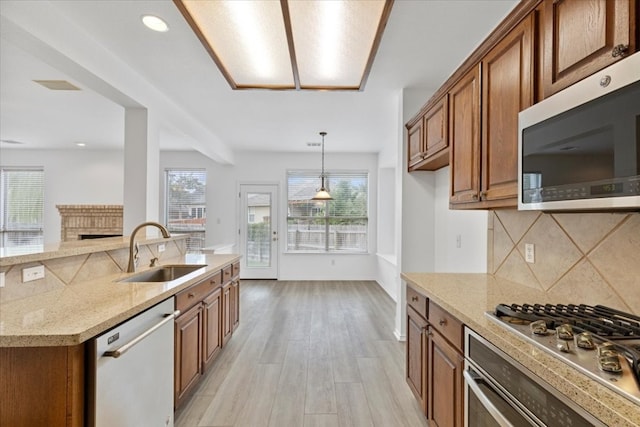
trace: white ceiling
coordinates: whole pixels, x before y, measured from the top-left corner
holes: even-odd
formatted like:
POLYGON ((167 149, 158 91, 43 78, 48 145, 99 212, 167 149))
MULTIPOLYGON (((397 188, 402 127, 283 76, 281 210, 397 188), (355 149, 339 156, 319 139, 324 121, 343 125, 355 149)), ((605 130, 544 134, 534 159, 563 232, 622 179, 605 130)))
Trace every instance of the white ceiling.
POLYGON ((21 145, 2 143, 0 149, 25 148, 71 149, 78 142, 86 142, 86 149, 123 148, 124 106, 145 106, 161 126, 160 145, 162 149, 196 149, 222 163, 232 161, 234 150, 276 151, 318 151, 305 143, 319 140, 318 131, 327 131, 326 148, 327 152, 379 152, 387 144, 396 144, 402 119, 398 114, 401 89, 419 88, 427 93, 436 90, 456 68, 516 4, 518 0, 396 0, 364 92, 278 91, 254 90, 232 91, 171 0, 131 1, 95 0, 1 0, 0 10, 0 139, 25 142, 21 145), (69 92, 54 92, 34 83, 35 79, 65 79, 84 90, 69 92), (159 15, 169 23, 170 32, 154 33, 140 23, 141 14, 159 15))

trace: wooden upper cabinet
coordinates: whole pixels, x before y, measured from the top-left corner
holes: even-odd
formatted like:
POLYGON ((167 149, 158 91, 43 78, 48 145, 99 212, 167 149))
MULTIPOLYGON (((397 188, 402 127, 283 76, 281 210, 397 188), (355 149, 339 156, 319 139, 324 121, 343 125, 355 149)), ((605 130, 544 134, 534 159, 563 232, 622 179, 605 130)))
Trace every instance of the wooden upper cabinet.
POLYGON ((535 74, 534 69, 534 16, 530 15, 515 28, 482 59, 482 167, 480 200, 486 202, 501 200, 501 205, 517 206, 518 113, 533 104, 535 74), (504 204, 506 199, 512 200, 504 204))
POLYGON ((635 51, 635 36, 629 32, 634 30, 633 19, 634 6, 632 0, 544 0, 541 17, 541 36, 544 50, 541 70, 543 87, 543 94, 545 98, 611 64, 635 51))
POLYGON ((448 153, 446 150, 448 146, 448 95, 445 94, 442 98, 435 103, 424 115, 424 133, 426 157, 430 162, 435 165, 434 170, 448 164, 448 153))
POLYGON ((430 105, 423 114, 408 125, 408 163, 409 171, 420 170, 436 170, 447 165, 449 161, 448 146, 448 126, 447 122, 448 112, 448 97, 445 93, 445 95, 430 105))
POLYGON ((450 204, 466 203, 478 200, 480 188, 480 66, 479 64, 464 75, 449 92, 449 137, 451 141, 450 154, 450 204))
POLYGON ((408 166, 410 171, 411 169, 423 160, 424 153, 423 136, 423 120, 421 116, 416 122, 408 127, 408 166))

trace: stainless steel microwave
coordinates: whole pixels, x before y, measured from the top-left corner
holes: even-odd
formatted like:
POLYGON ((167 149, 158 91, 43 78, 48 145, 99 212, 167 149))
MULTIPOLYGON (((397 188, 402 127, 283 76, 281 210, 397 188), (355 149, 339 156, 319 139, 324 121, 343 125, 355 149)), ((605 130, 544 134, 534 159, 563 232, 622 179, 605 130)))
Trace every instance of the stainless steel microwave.
POLYGON ((563 90, 519 113, 518 170, 518 210, 575 210, 579 211, 627 209, 640 211, 640 56, 639 52, 563 90))

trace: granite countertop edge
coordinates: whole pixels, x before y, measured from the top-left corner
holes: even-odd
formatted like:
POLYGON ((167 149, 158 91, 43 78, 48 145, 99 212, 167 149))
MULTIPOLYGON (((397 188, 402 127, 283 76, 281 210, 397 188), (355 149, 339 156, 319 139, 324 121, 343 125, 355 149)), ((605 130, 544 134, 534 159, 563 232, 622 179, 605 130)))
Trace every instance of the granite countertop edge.
MULTIPOLYGON (((640 426, 640 407, 632 401, 616 393, 563 362, 549 355, 528 342, 494 323, 485 313, 492 311, 498 303, 528 302, 553 302, 543 290, 524 286, 489 274, 475 273, 402 273, 401 277, 413 288, 456 317, 465 324, 556 389, 566 397, 592 414, 607 425, 626 426, 640 426)), ((570 303, 570 301, 556 301, 560 303, 570 303)))
MULTIPOLYGON (((119 273, 72 285, 67 285, 63 288, 0 304, 0 348, 7 347, 71 346, 81 344, 93 338, 164 300, 197 283, 207 276, 239 260, 241 255, 234 254, 202 255, 203 269, 191 274, 185 281, 150 283, 114 283, 136 273, 119 273)), ((165 260, 165 264, 194 264, 185 256, 165 260)))

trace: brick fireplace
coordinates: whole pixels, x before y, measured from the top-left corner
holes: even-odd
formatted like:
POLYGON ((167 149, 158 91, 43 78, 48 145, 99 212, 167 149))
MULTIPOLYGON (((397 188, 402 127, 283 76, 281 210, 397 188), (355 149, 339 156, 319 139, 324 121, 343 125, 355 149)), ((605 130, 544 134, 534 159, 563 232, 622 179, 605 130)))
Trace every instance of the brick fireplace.
POLYGON ((106 237, 121 236, 123 232, 123 205, 56 205, 61 217, 61 241, 67 241, 106 237))

